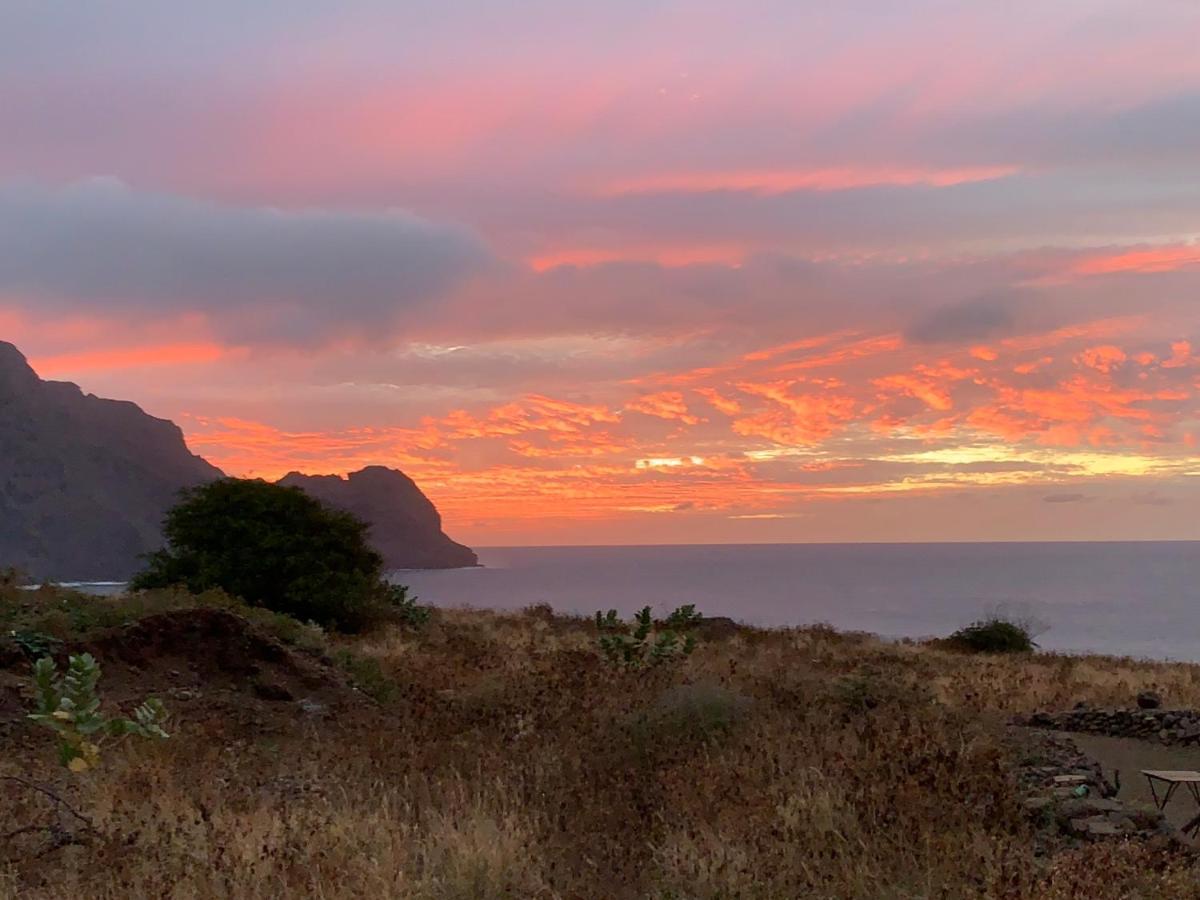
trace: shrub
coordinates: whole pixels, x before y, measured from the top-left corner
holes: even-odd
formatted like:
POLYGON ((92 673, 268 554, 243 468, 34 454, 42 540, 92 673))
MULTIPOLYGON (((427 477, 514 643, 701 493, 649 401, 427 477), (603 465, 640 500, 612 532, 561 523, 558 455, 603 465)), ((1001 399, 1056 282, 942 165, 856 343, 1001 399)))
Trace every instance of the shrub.
POLYGON ((75 772, 82 772, 99 765, 101 747, 105 739, 129 735, 163 739, 169 737, 163 728, 167 713, 160 701, 152 698, 145 701, 135 709, 133 718, 105 718, 100 711, 101 702, 98 692, 98 684, 101 672, 99 665, 91 655, 86 653, 79 656, 70 656, 67 672, 60 675, 52 657, 43 657, 35 664, 33 677, 36 691, 36 712, 29 715, 29 719, 54 731, 57 737, 60 762, 75 772))
POLYGON ((688 656, 694 651, 696 644, 694 637, 689 635, 681 641, 677 633, 669 629, 656 629, 651 616, 650 607, 645 607, 635 615, 632 626, 628 628, 620 621, 615 610, 609 610, 607 614, 595 613, 595 624, 600 633, 598 644, 605 657, 612 663, 628 669, 638 669, 655 666, 688 656))
POLYGON ((703 621, 703 615, 697 612, 694 604, 687 604, 677 608, 668 615, 663 624, 668 628, 675 629, 685 629, 697 626, 703 621))
POLYGON ((409 587, 404 585, 390 585, 388 591, 388 601, 392 615, 399 624, 407 628, 418 629, 423 628, 431 621, 433 614, 433 607, 419 604, 415 595, 410 596, 409 587))
POLYGON ((184 491, 181 501, 168 513, 164 527, 168 546, 150 555, 148 567, 130 583, 133 590, 183 585, 196 594, 218 587, 248 603, 347 632, 362 631, 376 623, 388 610, 388 587, 382 580, 382 559, 366 542, 367 525, 350 514, 326 507, 298 488, 270 484, 262 481, 227 478, 184 491))
POLYGON ((956 631, 946 641, 951 648, 972 652, 993 653, 1021 653, 1032 652, 1037 646, 1033 639, 1033 631, 1030 623, 1014 621, 1000 616, 991 616, 956 631))

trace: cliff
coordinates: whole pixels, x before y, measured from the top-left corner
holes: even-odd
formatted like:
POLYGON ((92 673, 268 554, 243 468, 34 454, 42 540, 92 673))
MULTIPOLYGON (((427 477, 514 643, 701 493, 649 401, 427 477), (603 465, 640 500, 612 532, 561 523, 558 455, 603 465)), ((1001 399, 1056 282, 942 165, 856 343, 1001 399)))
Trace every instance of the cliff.
POLYGON ((75 580, 119 580, 139 569, 139 556, 161 546, 160 522, 182 488, 220 477, 222 472, 189 451, 178 426, 147 414, 133 403, 102 399, 84 393, 74 384, 42 381, 14 345, 0 341, 0 566, 13 565, 38 579, 75 580))
POLYGON ((473 566, 479 564, 474 552, 450 539, 443 531, 440 514, 412 480, 400 471, 373 465, 344 478, 334 475, 315 476, 292 472, 281 480, 281 484, 299 487, 326 504, 351 512, 371 525, 370 541, 383 556, 388 569, 417 568, 449 568, 473 566))
MULTIPOLYGON (((222 476, 221 471, 188 450, 181 430, 172 422, 150 416, 133 403, 103 399, 83 393, 75 384, 42 381, 15 346, 0 341, 0 567, 15 566, 35 578, 63 581, 124 580, 140 569, 140 556, 162 546, 161 522, 181 490, 222 476)), ((450 540, 442 531, 440 514, 409 477, 398 471, 372 466, 348 477, 290 474, 281 483, 298 485, 323 502, 354 512, 371 526, 371 540, 390 568, 445 568, 477 565, 473 551, 450 540)))

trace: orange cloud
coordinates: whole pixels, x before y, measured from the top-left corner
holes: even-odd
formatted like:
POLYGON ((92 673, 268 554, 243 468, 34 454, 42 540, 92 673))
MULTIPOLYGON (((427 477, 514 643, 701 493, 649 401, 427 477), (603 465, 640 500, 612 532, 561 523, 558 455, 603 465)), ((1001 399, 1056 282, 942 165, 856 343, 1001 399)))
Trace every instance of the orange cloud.
POLYGON ((1077 362, 1085 366, 1106 374, 1113 371, 1126 361, 1127 357, 1126 353, 1118 347, 1111 345, 1102 345, 1085 349, 1076 358, 1077 362))
POLYGON ((527 263, 535 272, 544 272, 567 266, 583 268, 611 263, 628 262, 653 263, 668 268, 677 268, 695 265, 711 265, 737 267, 743 264, 749 252, 745 244, 660 245, 640 244, 627 246, 570 247, 542 251, 528 258, 527 263))
POLYGON ((1174 271, 1200 266, 1200 245, 1176 245, 1149 248, 1089 256, 1075 263, 1070 270, 1071 274, 1085 276, 1121 273, 1157 273, 1174 271))
POLYGON ((212 363, 220 360, 230 351, 212 342, 170 344, 157 346, 112 349, 39 357, 31 360, 31 365, 44 376, 52 377, 57 375, 158 366, 191 365, 212 363))
POLYGON ((800 445, 815 444, 832 435, 853 419, 857 404, 852 397, 827 394, 796 394, 791 391, 797 382, 783 381, 763 384, 741 383, 736 386, 744 393, 764 398, 776 405, 763 411, 734 420, 732 427, 735 433, 746 436, 761 436, 783 445, 800 445))
POLYGON ((717 389, 708 387, 693 388, 693 392, 704 398, 717 411, 727 416, 733 416, 741 411, 741 405, 736 399, 727 397, 721 394, 717 389))
POLYGON ((942 168, 920 167, 843 167, 796 169, 762 169, 665 173, 615 179, 602 184, 594 191, 602 196, 635 194, 698 193, 718 191, 739 191, 765 196, 801 191, 825 192, 884 186, 923 186, 944 187, 967 183, 993 180, 1014 175, 1020 170, 1014 166, 975 166, 942 168))
POLYGON ((628 403, 625 409, 664 419, 675 420, 687 425, 697 425, 703 420, 690 412, 682 394, 675 392, 662 392, 654 394, 644 395, 628 403))

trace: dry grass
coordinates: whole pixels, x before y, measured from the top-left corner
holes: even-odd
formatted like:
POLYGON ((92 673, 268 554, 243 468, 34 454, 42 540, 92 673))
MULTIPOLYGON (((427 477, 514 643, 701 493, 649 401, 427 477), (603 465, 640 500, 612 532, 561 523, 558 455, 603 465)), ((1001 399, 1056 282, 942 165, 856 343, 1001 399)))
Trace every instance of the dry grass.
MULTIPOLYGON (((702 645, 692 658, 669 668, 637 674, 614 671, 599 658, 588 623, 544 616, 451 611, 420 634, 392 630, 344 644, 396 685, 392 700, 328 721, 306 717, 288 703, 277 704, 261 729, 235 727, 218 716, 181 715, 173 740, 157 745, 125 745, 95 775, 69 780, 53 769, 45 740, 21 726, 0 749, 0 774, 21 772, 63 785, 109 837, 91 846, 62 848, 38 860, 26 855, 0 870, 0 897, 155 897, 676 898, 1039 898, 1200 897, 1196 871, 1187 860, 1165 858, 1139 846, 1097 846, 1039 861, 1010 778, 1000 714, 1086 701, 1125 704, 1141 688, 1156 687, 1175 705, 1200 705, 1200 668, 1067 657, 984 658, 815 629, 746 633, 702 645)), ((31 819, 42 802, 19 793, 0 793, 13 823, 31 819)))

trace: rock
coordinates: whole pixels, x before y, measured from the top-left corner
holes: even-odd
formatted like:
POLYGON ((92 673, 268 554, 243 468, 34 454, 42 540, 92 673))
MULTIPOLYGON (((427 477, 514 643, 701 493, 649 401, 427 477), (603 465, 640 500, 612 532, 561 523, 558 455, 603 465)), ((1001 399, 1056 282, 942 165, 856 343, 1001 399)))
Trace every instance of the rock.
POLYGON ((1072 819, 1070 823, 1070 831, 1078 836, 1090 838, 1116 836, 1121 834, 1121 827, 1102 816, 1072 819))
POLYGON ((1136 701, 1139 708, 1148 710, 1151 709, 1157 709, 1161 707, 1162 701, 1161 696, 1156 692, 1147 690, 1140 692, 1137 696, 1136 701))
POLYGON ((1088 781, 1090 775, 1078 773, 1054 775, 1053 779, 1054 783, 1058 785, 1073 784, 1080 784, 1088 781))
POLYGON ((255 694, 262 699, 270 701, 291 701, 293 697, 289 689, 285 686, 277 682, 271 681, 254 681, 253 688, 255 694))
POLYGON ((436 508, 409 477, 400 471, 379 466, 369 466, 344 478, 336 475, 308 475, 292 472, 279 481, 280 485, 297 487, 326 504, 352 513, 370 525, 369 539, 374 548, 382 555, 386 569, 453 568, 477 566, 477 555, 468 548, 451 540, 442 530, 441 518, 436 508))
POLYGON ((1060 804, 1059 810, 1062 817, 1070 819, 1086 818, 1113 813, 1125 813, 1125 806, 1121 801, 1096 797, 1083 798, 1067 800, 1060 804))
POLYGON ((310 698, 302 698, 298 703, 299 708, 305 715, 314 716, 324 716, 327 712, 327 706, 310 698))

